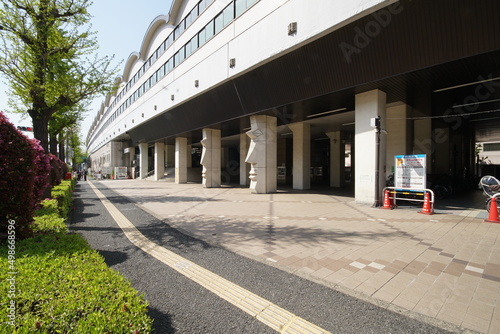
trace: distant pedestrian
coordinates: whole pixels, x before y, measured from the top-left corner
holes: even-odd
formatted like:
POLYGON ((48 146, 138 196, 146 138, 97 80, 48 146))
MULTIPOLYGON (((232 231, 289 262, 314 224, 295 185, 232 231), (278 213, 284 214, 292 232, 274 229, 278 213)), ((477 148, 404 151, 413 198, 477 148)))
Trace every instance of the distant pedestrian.
POLYGON ((87 181, 87 174, 88 174, 87 170, 84 170, 83 175, 84 173, 84 180, 87 181))

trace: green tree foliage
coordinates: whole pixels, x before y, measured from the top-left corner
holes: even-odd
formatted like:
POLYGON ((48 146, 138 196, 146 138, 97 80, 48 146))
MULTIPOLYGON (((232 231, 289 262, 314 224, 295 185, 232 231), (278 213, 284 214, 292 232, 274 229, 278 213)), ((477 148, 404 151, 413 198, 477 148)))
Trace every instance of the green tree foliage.
POLYGON ((96 56, 97 44, 95 34, 90 31, 90 15, 86 9, 93 3, 89 0, 3 0, 0 6, 0 70, 6 77, 10 86, 11 98, 8 105, 16 112, 27 113, 32 117, 35 138, 39 139, 42 147, 48 153, 49 122, 56 114, 60 116, 72 111, 85 109, 95 97, 108 92, 112 89, 112 78, 117 72, 117 67, 110 69, 111 58, 96 56))

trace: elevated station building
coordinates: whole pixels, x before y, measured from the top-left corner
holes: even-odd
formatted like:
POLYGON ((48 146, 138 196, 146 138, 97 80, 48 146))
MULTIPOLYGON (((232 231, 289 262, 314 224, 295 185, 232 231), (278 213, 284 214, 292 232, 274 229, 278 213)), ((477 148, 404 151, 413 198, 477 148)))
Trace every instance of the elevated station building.
MULTIPOLYGON (((381 195, 380 186, 394 169, 394 155, 426 154, 426 172, 431 175, 448 175, 463 179, 478 176, 478 162, 487 162, 478 150, 478 143, 500 144, 500 2, 495 0, 366 0, 362 1, 340 0, 174 0, 168 14, 155 17, 145 34, 143 42, 127 61, 122 74, 116 81, 117 91, 107 96, 96 116, 87 138, 93 171, 111 173, 113 167, 127 167, 131 177, 160 179, 171 177, 176 183, 199 182, 201 187, 218 187, 224 184, 238 184, 250 187, 249 192, 270 193, 282 187, 304 190, 353 185, 356 202, 372 204, 381 195), (372 125, 380 116, 380 132, 372 125)), ((485 145, 488 149, 500 151, 498 145, 485 145)))

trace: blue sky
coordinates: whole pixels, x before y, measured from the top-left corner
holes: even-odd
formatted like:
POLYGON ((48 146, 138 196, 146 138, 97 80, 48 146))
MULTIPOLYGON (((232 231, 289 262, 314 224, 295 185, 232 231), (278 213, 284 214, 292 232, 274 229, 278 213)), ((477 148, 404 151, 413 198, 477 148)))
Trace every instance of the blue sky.
MULTIPOLYGON (((94 4, 88 9, 94 18, 91 19, 92 31, 97 31, 97 36, 99 47, 98 55, 115 55, 113 64, 120 64, 119 69, 119 74, 121 74, 126 60, 131 53, 139 50, 145 33, 151 22, 159 15, 168 15, 173 0, 94 0, 94 4)), ((100 105, 105 97, 98 97, 92 104, 90 109, 81 125, 82 131, 82 140, 85 140, 90 126, 100 105)), ((4 111, 8 110, 6 91, 7 87, 4 83, 5 79, 1 76, 0 93, 0 110, 4 111)), ((7 116, 14 125, 31 125, 31 120, 28 115, 24 121, 19 114, 15 114, 7 113, 7 116)))

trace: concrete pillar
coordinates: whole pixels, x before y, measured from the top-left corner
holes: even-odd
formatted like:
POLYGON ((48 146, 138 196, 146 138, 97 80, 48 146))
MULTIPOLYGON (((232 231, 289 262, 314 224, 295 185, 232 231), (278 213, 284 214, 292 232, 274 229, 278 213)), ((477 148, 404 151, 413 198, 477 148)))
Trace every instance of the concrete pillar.
POLYGON ((221 130, 205 128, 202 131, 203 138, 201 141, 202 147, 202 154, 200 163, 202 164, 202 183, 205 188, 220 187, 221 185, 221 130))
POLYGON ((245 161, 251 164, 250 177, 250 188, 253 193, 271 193, 276 192, 277 188, 277 121, 275 117, 264 115, 258 115, 256 116, 250 116, 251 130, 246 133, 251 139, 249 150, 245 161))
POLYGON ((175 183, 179 184, 187 182, 187 173, 188 151, 187 138, 183 137, 177 137, 175 141, 175 183))
POLYGON ((311 135, 310 124, 304 123, 297 123, 288 125, 293 134, 293 189, 306 190, 311 188, 310 166, 311 154, 311 135))
POLYGON ((175 165, 175 145, 165 145, 165 165, 169 168, 173 168, 175 165))
POLYGON ((246 133, 242 134, 240 134, 240 144, 239 148, 240 154, 240 185, 245 185, 243 186, 249 185, 249 182, 250 164, 246 163, 245 160, 246 156, 247 156, 250 143, 250 139, 246 133))
POLYGON ((343 136, 341 131, 327 132, 326 134, 330 139, 330 187, 341 187, 345 185, 345 144, 343 136))
POLYGON ((155 143, 154 164, 155 164, 154 169, 155 173, 154 176, 154 180, 157 181, 164 177, 165 169, 165 144, 162 142, 157 142, 155 143))
POLYGON ((139 143, 139 149, 140 159, 139 164, 140 170, 139 179, 145 179, 147 175, 148 169, 148 144, 146 143, 139 143))
POLYGON ((410 154, 411 139, 410 137, 412 133, 411 128, 407 119, 410 115, 411 107, 401 102, 387 107, 387 115, 386 128, 387 132, 386 159, 386 179, 388 175, 393 173, 396 155, 401 155, 410 154))
POLYGON ((378 180, 379 184, 379 190, 376 194, 376 182, 375 178, 376 174, 377 150, 377 136, 375 128, 371 126, 371 119, 381 116, 381 128, 385 130, 386 102, 386 93, 379 90, 373 90, 356 95, 355 100, 355 143, 356 147, 355 152, 355 199, 357 203, 366 204, 374 204, 377 199, 381 204, 382 194, 382 190, 385 184, 385 179, 384 168, 386 160, 385 139, 385 134, 380 134, 380 147, 378 161, 379 176, 378 180))
POLYGON ((132 165, 132 162, 135 158, 135 147, 128 147, 129 158, 126 166, 129 167, 133 166, 132 165))

